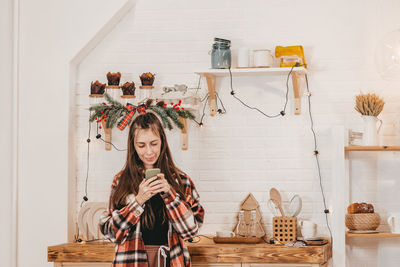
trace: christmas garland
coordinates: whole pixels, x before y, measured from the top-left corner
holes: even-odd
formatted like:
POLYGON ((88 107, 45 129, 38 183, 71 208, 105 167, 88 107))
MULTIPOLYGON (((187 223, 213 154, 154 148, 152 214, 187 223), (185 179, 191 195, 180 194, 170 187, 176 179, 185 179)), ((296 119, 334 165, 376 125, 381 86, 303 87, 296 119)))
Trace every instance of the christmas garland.
POLYGON ((90 117, 89 121, 91 122, 95 121, 98 123, 104 120, 106 128, 113 128, 117 124, 119 129, 122 130, 131 122, 133 117, 137 112, 140 114, 145 114, 147 110, 151 110, 159 116, 162 122, 164 128, 173 129, 171 121, 178 127, 181 129, 185 126, 180 122, 179 117, 195 120, 195 116, 189 111, 180 106, 181 104, 181 99, 178 104, 170 103, 171 107, 167 107, 167 104, 162 101, 157 102, 149 98, 145 103, 136 106, 129 103, 125 106, 111 97, 106 93, 103 95, 108 103, 104 102, 90 107, 89 110, 93 112, 90 117), (153 102, 156 102, 154 105, 153 102))

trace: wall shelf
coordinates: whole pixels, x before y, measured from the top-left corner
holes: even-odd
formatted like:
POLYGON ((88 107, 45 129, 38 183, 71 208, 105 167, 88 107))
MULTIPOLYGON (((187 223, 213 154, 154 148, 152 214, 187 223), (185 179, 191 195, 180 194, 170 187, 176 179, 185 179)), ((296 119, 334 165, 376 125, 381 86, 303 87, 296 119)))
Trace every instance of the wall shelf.
POLYGON ((345 146, 344 149, 346 151, 400 151, 400 146, 345 146))
POLYGON ((373 233, 369 234, 353 233, 346 232, 346 237, 349 238, 357 237, 362 238, 389 238, 400 237, 400 234, 397 234, 385 232, 373 233))
MULTIPOLYGON (((213 116, 217 114, 216 103, 216 77, 222 77, 229 76, 229 69, 207 69, 209 70, 194 72, 197 74, 206 77, 209 93, 209 97, 210 115, 213 116)), ((277 68, 249 68, 231 69, 232 76, 239 76, 262 75, 280 75, 289 74, 291 67, 279 67, 277 68)), ((307 69, 303 67, 294 67, 291 74, 294 93, 294 105, 295 109, 294 114, 298 116, 301 112, 300 89, 300 76, 307 74, 307 69)))
MULTIPOLYGON (((242 75, 240 76, 248 75, 273 74, 271 75, 278 74, 287 74, 291 71, 291 67, 278 67, 276 68, 245 68, 231 69, 231 73, 237 75, 242 75)), ((205 74, 209 74, 217 76, 229 76, 229 70, 227 69, 208 69, 204 71, 194 72, 197 74, 201 75, 205 74)), ((294 67, 292 72, 296 72, 300 74, 304 74, 307 73, 307 69, 303 67, 294 67)))
MULTIPOLYGON (((333 248, 333 261, 336 266, 347 267, 350 263, 350 258, 349 254, 353 246, 358 246, 349 242, 351 238, 361 238, 365 240, 368 238, 400 238, 400 234, 395 234, 386 232, 368 233, 349 233, 347 228, 344 223, 346 218, 347 208, 349 204, 355 202, 352 198, 351 177, 351 172, 357 167, 351 165, 352 157, 356 157, 360 153, 366 153, 383 151, 400 151, 400 146, 354 146, 348 145, 346 136, 349 131, 341 125, 332 127, 332 139, 333 143, 332 150, 332 177, 334 177, 332 185, 332 195, 337 196, 341 196, 333 198, 331 215, 332 227, 332 234, 334 242, 332 244, 333 248), (358 152, 353 154, 353 151, 358 152)), ((380 240, 372 240, 377 242, 380 240)))

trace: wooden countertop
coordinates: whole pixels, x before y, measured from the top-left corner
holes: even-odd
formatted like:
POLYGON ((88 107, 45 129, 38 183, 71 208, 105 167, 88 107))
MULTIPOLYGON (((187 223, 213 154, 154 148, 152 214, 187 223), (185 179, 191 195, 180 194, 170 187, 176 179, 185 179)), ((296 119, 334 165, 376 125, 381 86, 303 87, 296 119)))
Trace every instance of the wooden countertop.
MULTIPOLYGON (((210 238, 206 237, 194 238, 197 243, 187 243, 190 255, 193 262, 226 263, 237 263, 241 262, 254 263, 299 263, 322 264, 328 261, 332 254, 331 245, 327 244, 322 246, 310 246, 299 248, 271 245, 266 243, 252 244, 217 244, 210 238)), ((115 251, 115 245, 107 241, 96 241, 94 242, 86 242, 85 244, 75 243, 69 243, 48 247, 48 262, 112 262, 115 251)))

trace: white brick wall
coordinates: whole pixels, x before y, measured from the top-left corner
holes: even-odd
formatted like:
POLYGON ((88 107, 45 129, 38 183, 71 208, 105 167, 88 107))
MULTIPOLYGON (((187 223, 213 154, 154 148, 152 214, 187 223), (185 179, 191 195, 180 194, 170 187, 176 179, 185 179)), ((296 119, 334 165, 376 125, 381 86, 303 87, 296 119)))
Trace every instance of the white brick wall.
MULTIPOLYGON (((182 83, 195 87, 199 78, 193 72, 210 67, 210 59, 208 53, 214 36, 232 39, 232 51, 241 46, 273 48, 277 45, 303 45, 308 66, 313 116, 318 139, 321 169, 327 200, 330 206, 331 169, 331 126, 341 124, 361 131, 361 119, 354 110, 354 96, 361 91, 373 90, 384 98, 387 103, 381 116, 384 122, 382 140, 392 144, 397 141, 400 99, 399 83, 383 81, 375 71, 374 54, 375 45, 382 35, 396 27, 395 18, 400 6, 394 1, 269 1, 139 1, 135 10, 128 14, 80 66, 76 94, 77 164, 78 198, 75 203, 80 204, 83 195, 86 170, 86 141, 90 82, 98 79, 105 82, 107 71, 119 71, 139 84, 138 74, 148 71, 157 73, 155 84, 157 88, 182 83)), ((203 129, 189 123, 189 151, 180 151, 180 135, 177 129, 167 133, 176 164, 191 176, 197 187, 206 211, 205 223, 200 233, 211 234, 220 229, 232 229, 240 203, 250 191, 259 202, 264 224, 270 234, 271 215, 266 204, 270 187, 275 187, 282 191, 285 206, 294 193, 303 197, 303 209, 299 216, 317 222, 319 235, 327 235, 318 178, 313 153, 313 142, 307 110, 306 98, 302 98, 302 115, 293 116, 293 94, 290 90, 287 117, 268 119, 244 107, 231 97, 228 78, 218 79, 219 94, 227 110, 225 115, 213 117, 206 115, 203 129)), ((359 156, 352 161, 352 200, 373 202, 385 219, 389 211, 400 211, 396 192, 400 187, 396 179, 399 154, 359 156)), ((258 77, 234 77, 234 86, 238 96, 251 105, 256 106, 269 114, 281 111, 284 101, 286 75, 258 77)), ((88 188, 90 201, 107 201, 113 175, 123 167, 125 152, 105 151, 103 143, 95 140, 95 129, 93 124, 88 188)), ((350 266, 377 266, 378 255, 376 242, 369 246, 352 246, 354 259, 364 258, 364 263, 350 266)), ((127 132, 113 129, 113 143, 120 148, 125 148, 127 132)), ((202 80, 200 93, 206 94, 206 81, 202 80)), ((385 266, 393 266, 389 259, 385 266)))

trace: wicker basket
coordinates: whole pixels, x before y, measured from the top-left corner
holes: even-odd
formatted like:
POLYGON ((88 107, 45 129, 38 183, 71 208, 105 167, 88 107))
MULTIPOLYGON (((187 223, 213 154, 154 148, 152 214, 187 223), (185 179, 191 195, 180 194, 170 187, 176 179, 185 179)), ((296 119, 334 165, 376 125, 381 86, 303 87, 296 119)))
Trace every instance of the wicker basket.
POLYGON ((345 221, 346 227, 350 230, 374 230, 379 226, 380 222, 380 218, 379 214, 375 213, 359 213, 357 214, 346 214, 345 221))

